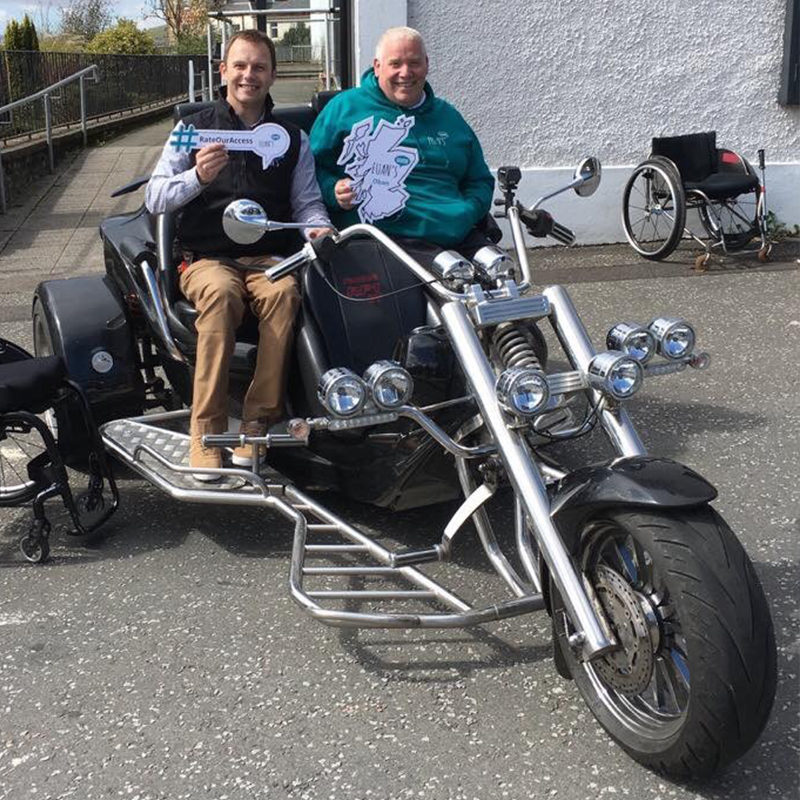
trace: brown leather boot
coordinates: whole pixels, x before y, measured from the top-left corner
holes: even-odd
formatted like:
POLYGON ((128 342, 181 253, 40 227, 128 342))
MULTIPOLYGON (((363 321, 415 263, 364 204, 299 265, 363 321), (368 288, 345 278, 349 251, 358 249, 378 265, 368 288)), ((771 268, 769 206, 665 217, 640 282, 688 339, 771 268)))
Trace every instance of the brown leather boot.
MULTIPOLYGON (((202 444, 202 437, 204 433, 212 433, 213 431, 193 428, 191 432, 189 461, 190 467, 206 469, 218 469, 222 467, 221 452, 219 448, 205 448, 202 444)), ((218 474, 206 473, 192 473, 195 480, 206 482, 214 482, 220 480, 222 476, 218 474)))

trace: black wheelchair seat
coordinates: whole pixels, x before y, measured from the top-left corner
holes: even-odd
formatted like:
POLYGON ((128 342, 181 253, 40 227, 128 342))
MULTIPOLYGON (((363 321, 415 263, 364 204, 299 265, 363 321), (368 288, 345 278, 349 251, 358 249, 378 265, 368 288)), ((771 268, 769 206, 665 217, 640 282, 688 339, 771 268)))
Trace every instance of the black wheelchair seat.
POLYGON ((700 181, 684 181, 684 188, 688 191, 700 191, 711 199, 722 200, 742 194, 755 191, 759 185, 758 178, 754 175, 731 173, 713 173, 700 181))
POLYGON ((39 414, 53 405, 53 401, 66 377, 66 368, 60 356, 48 356, 37 358, 31 358, 0 365, 0 413, 9 413, 24 410, 39 414))

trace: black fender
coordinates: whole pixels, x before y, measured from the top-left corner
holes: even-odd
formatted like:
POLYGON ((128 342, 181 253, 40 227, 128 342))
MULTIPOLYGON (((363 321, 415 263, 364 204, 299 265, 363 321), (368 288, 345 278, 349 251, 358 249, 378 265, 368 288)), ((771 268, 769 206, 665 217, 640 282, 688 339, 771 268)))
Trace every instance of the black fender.
MULTIPOLYGON (((588 466, 571 472, 556 484, 551 494, 551 516, 569 553, 577 558, 580 547, 580 538, 585 523, 594 513, 604 508, 634 507, 683 508, 697 507, 713 501, 718 494, 713 485, 689 467, 668 459, 647 457, 630 457, 588 466)), ((549 570, 542 559, 542 583, 545 593, 549 595, 549 570)), ((550 608, 549 596, 546 607, 550 608)))
POLYGON ((33 311, 35 317, 42 315, 46 330, 33 331, 36 337, 64 360, 69 377, 85 390, 98 422, 122 416, 140 414, 144 403, 144 389, 135 337, 123 300, 115 283, 105 274, 46 281, 39 284, 34 294, 33 311))

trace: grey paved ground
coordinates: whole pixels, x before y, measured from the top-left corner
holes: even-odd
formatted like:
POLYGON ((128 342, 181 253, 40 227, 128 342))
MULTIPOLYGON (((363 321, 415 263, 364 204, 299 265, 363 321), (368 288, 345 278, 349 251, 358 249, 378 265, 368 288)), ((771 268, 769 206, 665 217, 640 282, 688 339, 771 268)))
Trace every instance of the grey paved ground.
MULTIPOLYGON (((108 528, 108 538, 94 549, 76 549, 55 536, 52 563, 38 568, 22 563, 15 547, 28 519, 23 511, 2 512, 0 526, 0 798, 63 798, 360 798, 631 798, 651 800, 707 798, 796 798, 798 794, 798 550, 800 486, 800 283, 795 248, 787 246, 773 266, 744 261, 726 263, 703 275, 690 274, 691 251, 663 265, 642 264, 624 247, 537 252, 534 262, 545 282, 566 282, 596 342, 613 321, 679 312, 694 321, 715 362, 709 371, 652 380, 630 409, 651 452, 683 461, 707 476, 721 491, 716 506, 741 537, 754 561, 772 607, 778 636, 780 684, 773 716, 760 742, 747 756, 709 784, 679 786, 638 767, 610 742, 590 716, 573 685, 559 679, 552 664, 546 616, 518 619, 470 632, 338 632, 317 626, 290 600, 286 586, 292 532, 283 520, 259 511, 176 505, 141 480, 124 479, 122 508, 108 528)), ((29 199, 0 224, 26 223, 8 230, 0 261, 0 334, 29 345, 30 292, 40 278, 103 268, 94 230, 99 217, 136 201, 106 201, 106 189, 144 171, 158 149, 166 128, 157 128, 78 156, 54 182, 32 185, 29 199)), ((331 499, 329 504, 368 531, 419 544, 441 530, 453 508, 448 506, 398 515, 331 499)), ((487 599, 499 590, 467 535, 458 550, 451 586, 466 597, 487 599)), ((598 438, 580 444, 571 461, 607 454, 598 438)))

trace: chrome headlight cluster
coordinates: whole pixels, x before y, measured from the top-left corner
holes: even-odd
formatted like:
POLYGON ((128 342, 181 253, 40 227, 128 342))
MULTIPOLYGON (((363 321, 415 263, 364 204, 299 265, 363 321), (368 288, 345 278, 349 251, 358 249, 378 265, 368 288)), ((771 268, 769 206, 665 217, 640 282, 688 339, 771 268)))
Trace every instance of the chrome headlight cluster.
POLYGON ((590 385, 610 395, 617 400, 624 400, 630 398, 642 385, 644 372, 642 365, 637 359, 621 351, 610 350, 593 357, 586 372, 590 385))
POLYGON ((643 364, 648 362, 656 352, 657 346, 655 335, 647 328, 635 323, 619 323, 608 332, 606 342, 607 350, 616 350, 626 354, 643 364))
POLYGON ((408 402, 413 392, 413 381, 411 375, 395 361, 381 360, 371 365, 364 374, 364 379, 368 386, 375 404, 383 410, 392 410, 401 406, 408 402))
POLYGON ((366 371, 363 379, 349 368, 333 368, 323 374, 318 385, 318 398, 323 405, 332 415, 342 418, 352 417, 364 409, 370 396, 380 410, 390 411, 400 407, 409 401, 413 393, 413 380, 410 374, 396 362, 385 360, 373 363, 366 371))
POLYGON ((470 262, 455 251, 442 251, 436 256, 431 265, 432 271, 444 282, 453 287, 459 288, 474 281, 475 273, 475 268, 470 262))
POLYGON ((502 281, 513 277, 515 264, 513 260, 505 253, 495 246, 484 246, 477 251, 473 257, 473 264, 491 280, 496 281, 502 281))
POLYGON ((656 338, 658 351, 663 357, 669 360, 681 359, 691 355, 694 349, 696 338, 694 330, 691 325, 681 319, 675 318, 657 318, 650 323, 649 329, 656 338))
POLYGON ((532 417, 544 411, 547 406, 550 397, 549 388, 545 375, 539 370, 522 367, 512 367, 502 372, 496 383, 496 390, 498 399, 501 405, 506 411, 522 417, 532 417))
POLYGON ((359 412, 363 407, 367 398, 367 389, 363 380, 351 370, 346 368, 333 368, 322 374, 318 388, 318 398, 328 411, 338 417, 349 417, 359 412))

